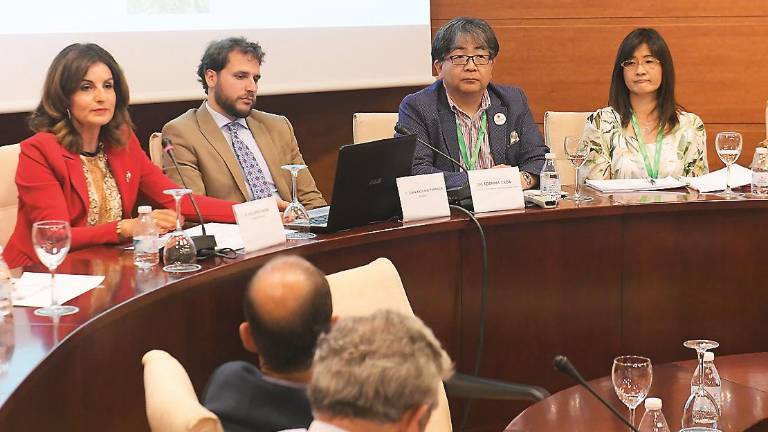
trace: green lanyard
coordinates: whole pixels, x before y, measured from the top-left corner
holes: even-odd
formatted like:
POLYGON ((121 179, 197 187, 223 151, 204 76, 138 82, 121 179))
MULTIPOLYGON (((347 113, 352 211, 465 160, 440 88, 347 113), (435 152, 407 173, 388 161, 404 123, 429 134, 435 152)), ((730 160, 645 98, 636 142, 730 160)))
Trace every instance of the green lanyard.
POLYGON ((474 170, 486 130, 486 113, 484 110, 481 115, 481 123, 476 143, 473 152, 472 158, 470 159, 464 136, 458 119, 456 119, 457 134, 461 155, 466 165, 469 170, 474 170))
POLYGON ((654 167, 651 167, 646 147, 642 137, 636 116, 633 111, 631 119, 638 142, 641 154, 642 155, 646 171, 651 179, 657 179, 659 174, 661 147, 663 136, 664 125, 660 125, 657 136, 654 167))

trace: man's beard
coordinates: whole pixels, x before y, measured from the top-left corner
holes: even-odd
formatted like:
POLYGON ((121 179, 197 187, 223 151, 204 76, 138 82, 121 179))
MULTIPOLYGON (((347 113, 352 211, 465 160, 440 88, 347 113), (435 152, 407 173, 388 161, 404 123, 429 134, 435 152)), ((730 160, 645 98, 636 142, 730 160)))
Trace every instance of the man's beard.
MULTIPOLYGON (((245 118, 249 116, 251 109, 253 105, 246 110, 242 111, 238 111, 236 104, 237 98, 231 99, 225 98, 219 88, 215 88, 214 97, 216 102, 219 107, 232 117, 237 118, 245 118)), ((254 98, 254 104, 255 102, 255 96, 254 98)))

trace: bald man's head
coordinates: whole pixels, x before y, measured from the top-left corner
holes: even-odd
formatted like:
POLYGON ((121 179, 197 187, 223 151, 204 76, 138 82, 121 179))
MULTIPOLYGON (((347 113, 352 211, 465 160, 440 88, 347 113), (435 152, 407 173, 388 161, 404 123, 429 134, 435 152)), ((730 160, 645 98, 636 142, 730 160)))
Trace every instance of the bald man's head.
POLYGON ((250 328, 250 334, 263 362, 272 371, 280 373, 288 373, 310 369, 318 336, 330 328, 332 313, 332 305, 329 285, 323 273, 303 258, 296 256, 281 256, 271 260, 256 273, 250 283, 244 299, 244 308, 245 316, 250 328))

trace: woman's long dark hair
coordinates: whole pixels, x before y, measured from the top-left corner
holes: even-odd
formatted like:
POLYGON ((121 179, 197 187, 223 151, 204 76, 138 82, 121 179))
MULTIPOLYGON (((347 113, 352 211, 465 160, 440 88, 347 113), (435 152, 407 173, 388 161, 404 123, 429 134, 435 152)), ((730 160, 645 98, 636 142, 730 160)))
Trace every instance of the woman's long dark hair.
POLYGON ((626 128, 630 121, 632 110, 629 95, 629 90, 624 79, 624 72, 621 63, 626 60, 632 58, 637 48, 643 44, 647 45, 652 55, 659 60, 662 71, 662 78, 660 86, 657 92, 657 109, 660 124, 665 124, 665 130, 673 130, 679 122, 678 113, 682 108, 676 102, 674 93, 675 83, 675 73, 671 53, 665 41, 657 31, 651 28, 637 28, 627 35, 619 46, 614 65, 609 96, 609 105, 620 114, 622 126, 626 128))
POLYGON ((123 130, 125 126, 134 128, 128 111, 129 99, 128 87, 123 72, 111 54, 99 46, 91 43, 84 44, 76 43, 66 47, 55 57, 47 73, 43 89, 43 94, 39 104, 29 117, 29 127, 35 132, 49 132, 54 134, 61 145, 69 151, 79 153, 82 148, 82 137, 75 127, 68 111, 72 96, 78 89, 84 76, 93 64, 102 63, 108 67, 112 74, 116 99, 113 117, 108 124, 102 126, 99 135, 100 140, 115 146, 125 146, 126 136, 123 130))

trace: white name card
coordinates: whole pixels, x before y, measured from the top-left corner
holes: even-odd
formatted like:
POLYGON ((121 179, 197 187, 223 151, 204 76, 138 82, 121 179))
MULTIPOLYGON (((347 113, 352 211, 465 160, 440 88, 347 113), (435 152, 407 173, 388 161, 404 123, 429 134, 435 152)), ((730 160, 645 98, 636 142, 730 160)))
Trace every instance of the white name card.
POLYGON ((521 209, 525 206, 518 167, 506 167, 489 169, 468 171, 469 182, 475 212, 486 212, 502 210, 521 209))
POLYGON ((403 222, 450 216, 450 212, 447 195, 444 177, 442 173, 431 174, 402 177, 396 179, 403 216, 403 222))
POLYGON ((245 251, 250 252, 286 242, 286 238, 280 214, 278 210, 277 203, 273 196, 261 199, 233 205, 233 209, 237 223, 239 227, 245 251))

